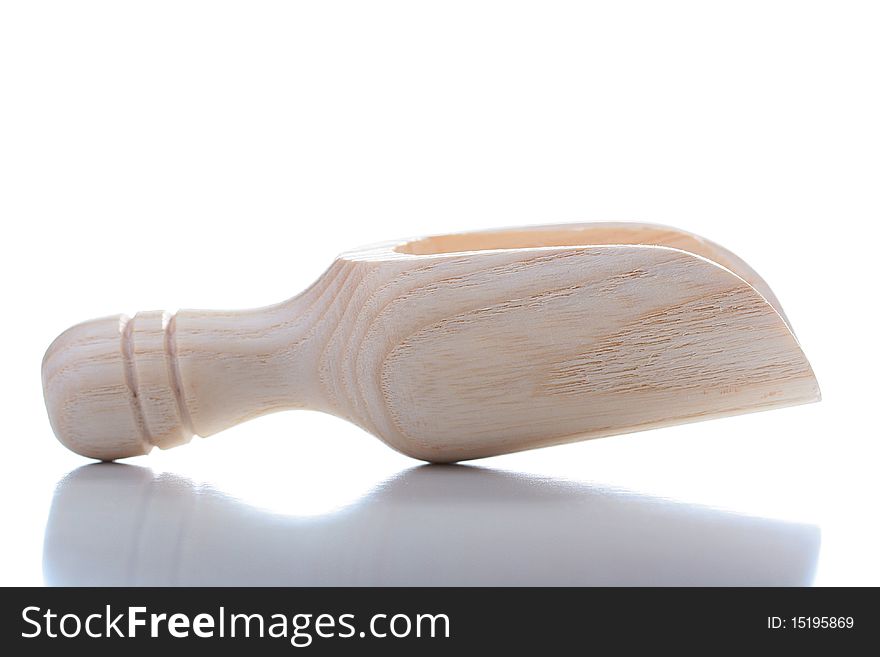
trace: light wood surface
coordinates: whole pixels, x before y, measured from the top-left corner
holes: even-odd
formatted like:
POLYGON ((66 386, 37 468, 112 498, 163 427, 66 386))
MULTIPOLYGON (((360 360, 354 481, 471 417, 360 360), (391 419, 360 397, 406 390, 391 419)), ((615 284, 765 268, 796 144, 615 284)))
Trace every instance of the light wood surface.
POLYGON ((303 408, 325 411, 351 421, 403 453, 428 461, 453 461, 819 400, 818 384, 779 303, 765 282, 739 258, 712 242, 676 229, 640 224, 582 224, 449 235, 373 246, 341 255, 309 290, 281 304, 256 310, 151 312, 91 320, 67 330, 49 347, 43 362, 43 387, 51 424, 59 440, 78 454, 108 460, 146 453, 154 446, 171 447, 273 411, 303 408))

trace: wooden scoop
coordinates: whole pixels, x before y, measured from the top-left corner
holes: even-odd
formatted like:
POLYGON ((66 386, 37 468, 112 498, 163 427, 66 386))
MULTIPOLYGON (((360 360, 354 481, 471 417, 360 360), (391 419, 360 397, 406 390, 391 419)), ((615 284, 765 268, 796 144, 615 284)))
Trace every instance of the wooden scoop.
POLYGON ((712 242, 676 229, 640 224, 582 224, 447 235, 380 245, 343 254, 312 287, 287 302, 257 310, 152 312, 105 317, 74 326, 57 338, 47 351, 42 370, 45 399, 52 427, 62 444, 84 456, 107 460, 145 454, 155 446, 169 448, 273 411, 302 408, 324 411, 350 420, 405 454, 429 461, 448 462, 819 400, 818 384, 778 302, 766 283, 738 257, 712 242))

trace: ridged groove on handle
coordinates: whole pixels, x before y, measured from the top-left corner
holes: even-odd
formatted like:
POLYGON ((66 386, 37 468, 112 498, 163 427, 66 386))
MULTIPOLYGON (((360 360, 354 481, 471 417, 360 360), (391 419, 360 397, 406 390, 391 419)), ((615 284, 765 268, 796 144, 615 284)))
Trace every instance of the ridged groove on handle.
POLYGON ((52 344, 44 357, 42 372, 45 401, 53 429, 60 442, 81 455, 104 460, 110 460, 148 453, 154 446, 166 448, 187 442, 193 434, 189 413, 182 395, 174 334, 174 315, 161 311, 139 312, 132 320, 124 315, 105 317, 78 324, 61 334, 52 344))

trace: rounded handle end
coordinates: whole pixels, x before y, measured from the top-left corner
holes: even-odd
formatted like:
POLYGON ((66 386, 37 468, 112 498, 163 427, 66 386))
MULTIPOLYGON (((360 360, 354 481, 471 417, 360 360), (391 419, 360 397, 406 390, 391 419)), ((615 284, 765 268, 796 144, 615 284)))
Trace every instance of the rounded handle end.
POLYGON ((102 460, 110 460, 146 454, 155 446, 168 447, 188 441, 192 434, 188 429, 174 372, 176 365, 169 329, 170 316, 165 312, 138 313, 134 319, 118 315, 91 320, 72 327, 60 335, 47 350, 42 366, 42 378, 45 401, 52 428, 61 443, 79 455, 102 460))

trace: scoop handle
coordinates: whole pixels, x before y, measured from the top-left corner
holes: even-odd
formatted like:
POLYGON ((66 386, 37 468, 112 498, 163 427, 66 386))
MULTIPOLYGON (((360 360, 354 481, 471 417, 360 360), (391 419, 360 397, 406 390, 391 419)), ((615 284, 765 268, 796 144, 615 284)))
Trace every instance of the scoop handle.
POLYGON ((324 408, 314 383, 317 370, 308 313, 302 313, 298 297, 277 306, 247 311, 181 311, 175 314, 161 311, 140 312, 131 318, 121 314, 87 321, 65 331, 50 346, 43 360, 42 375, 45 401, 53 430, 61 442, 78 454, 106 461, 148 453, 153 447, 168 448, 188 442, 194 434, 206 436, 267 412, 292 408, 324 408))

